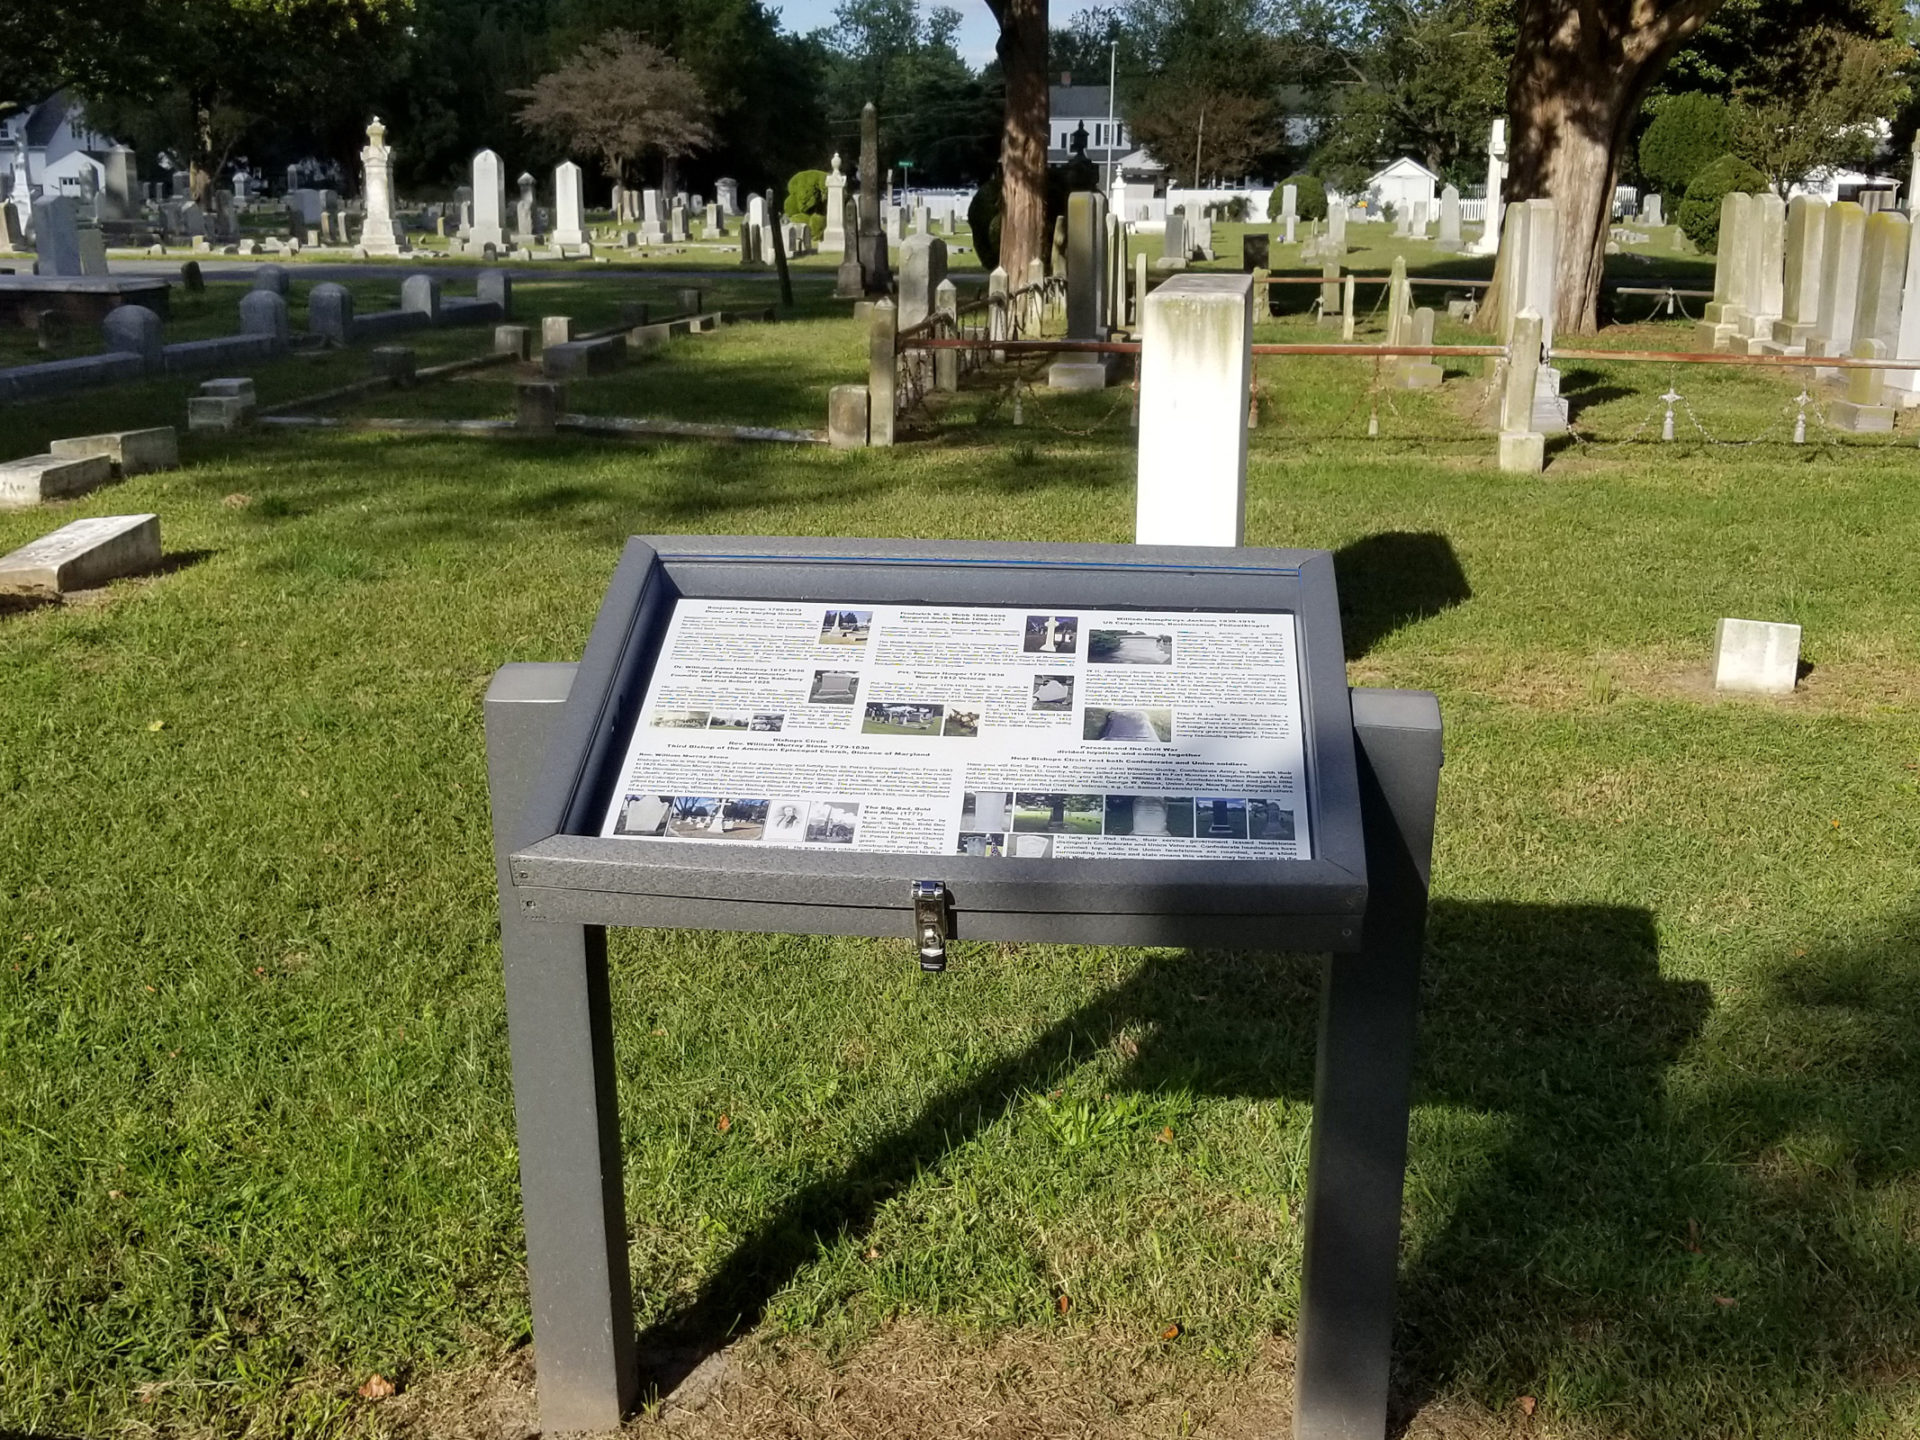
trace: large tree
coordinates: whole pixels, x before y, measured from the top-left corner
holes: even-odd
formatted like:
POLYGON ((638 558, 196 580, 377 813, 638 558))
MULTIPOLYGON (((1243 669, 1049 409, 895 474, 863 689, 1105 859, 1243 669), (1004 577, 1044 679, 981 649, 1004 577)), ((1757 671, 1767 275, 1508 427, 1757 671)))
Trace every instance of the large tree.
MULTIPOLYGON (((1507 202, 1547 196, 1556 202, 1558 217, 1556 330, 1565 334, 1589 333, 1595 328, 1616 176, 1642 102, 1674 54, 1697 33, 1722 0, 1520 0, 1516 41, 1507 94, 1510 123, 1507 202)), ((1488 318, 1497 318, 1497 307, 1487 307, 1488 318)))
POLYGON ((1002 201, 999 241, 999 264, 1020 284, 1031 260, 1047 256, 1047 154, 1050 125, 1048 0, 985 0, 1000 29, 995 49, 1004 85, 1004 117, 999 156, 999 179, 1002 201))
POLYGON ((834 10, 835 26, 815 36, 827 48, 827 101, 844 157, 850 160, 857 147, 859 115, 870 99, 879 113, 882 163, 890 167, 909 160, 911 179, 924 184, 957 185, 987 181, 998 156, 1003 100, 999 87, 973 72, 957 48, 960 12, 939 4, 922 13, 912 0, 845 0, 834 10))
POLYGON ((513 94, 525 102, 518 114, 523 124, 554 137, 568 149, 597 155, 610 179, 626 184, 641 177, 636 168, 657 155, 662 165, 662 187, 673 189, 675 163, 712 143, 709 101, 695 76, 678 60, 627 32, 615 30, 586 43, 566 63, 513 94))

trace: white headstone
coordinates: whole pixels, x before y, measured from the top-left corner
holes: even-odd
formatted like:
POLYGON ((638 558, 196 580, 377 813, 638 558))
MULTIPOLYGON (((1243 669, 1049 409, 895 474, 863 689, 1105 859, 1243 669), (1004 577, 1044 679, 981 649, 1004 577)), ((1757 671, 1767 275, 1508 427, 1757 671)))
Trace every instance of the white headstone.
POLYGON ((508 248, 509 238, 506 226, 506 191, 505 168, 501 158, 489 149, 483 149, 473 158, 473 214, 469 237, 470 247, 477 250, 491 243, 501 253, 508 248))
POLYGON ((1714 689, 1755 693, 1792 694, 1797 684, 1801 629, 1798 624, 1725 618, 1716 625, 1713 677, 1714 689))
POLYGON ((1819 305, 1813 344, 1817 354, 1832 357, 1844 355, 1850 346, 1856 312, 1866 219, 1865 213, 1856 202, 1838 202, 1828 207, 1824 224, 1819 305))
POLYGON ((159 518, 153 514, 78 519, 0 559, 0 593, 30 593, 54 595, 101 584, 108 580, 154 568, 161 560, 159 518))
POLYGON ((359 244, 369 255, 398 255, 406 249, 404 239, 394 223, 392 181, 392 149, 385 144, 385 128, 376 115, 367 128, 367 144, 360 153, 364 178, 365 214, 359 244))
POLYGON ((75 202, 68 198, 57 196, 35 202, 33 208, 36 253, 35 274, 45 276, 80 276, 83 272, 75 202))
POLYGON ((1252 373, 1252 275, 1211 273, 1175 275, 1145 297, 1140 370, 1140 401, 1135 539, 1137 543, 1237 546, 1243 542, 1249 391, 1252 373))
POLYGON ((561 163, 555 170, 555 219, 551 244, 561 248, 584 246, 588 243, 585 231, 582 171, 578 164, 569 160, 561 163))

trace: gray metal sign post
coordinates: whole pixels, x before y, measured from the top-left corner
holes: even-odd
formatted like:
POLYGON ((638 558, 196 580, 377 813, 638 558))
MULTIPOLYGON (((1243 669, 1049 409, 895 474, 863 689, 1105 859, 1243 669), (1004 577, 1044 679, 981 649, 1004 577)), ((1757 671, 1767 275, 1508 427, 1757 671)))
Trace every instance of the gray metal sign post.
POLYGON ((1307 1204, 1294 1433, 1301 1440, 1379 1440, 1384 1432, 1418 980, 1441 749, 1438 704, 1425 692, 1346 690, 1330 558, 1323 552, 1156 547, 765 540, 733 537, 634 541, 615 576, 581 665, 505 665, 486 696, 487 748, 542 1431, 561 1433, 615 1428, 638 1400, 605 944, 608 924, 920 937, 933 921, 945 937, 1325 951, 1307 1204), (1246 862, 993 859, 654 844, 600 838, 586 817, 605 807, 618 757, 675 601, 706 596, 812 600, 1290 612, 1298 619, 1314 840, 1312 859, 1246 862))

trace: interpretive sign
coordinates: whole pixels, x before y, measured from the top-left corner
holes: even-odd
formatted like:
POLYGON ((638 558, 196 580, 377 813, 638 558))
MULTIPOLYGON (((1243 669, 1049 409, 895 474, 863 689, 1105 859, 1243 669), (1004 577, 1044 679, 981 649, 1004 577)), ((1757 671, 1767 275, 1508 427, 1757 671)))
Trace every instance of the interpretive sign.
POLYGON ((511 878, 530 914, 569 919, 617 905, 626 923, 814 933, 926 934, 928 881, 940 894, 940 936, 1101 943, 1270 945, 1280 923, 1294 944, 1355 950, 1366 885, 1351 724, 1331 560, 1325 551, 674 537, 633 540, 610 586, 520 836, 511 878))
POLYGON ((1148 857, 1195 861, 1309 856, 1295 616, 1102 609, 812 603, 684 598, 677 602, 601 828, 602 835, 762 846, 838 846, 903 854, 1070 859, 1148 857))
MULTIPOLYGON (((1331 555, 1241 548, 674 537, 630 541, 578 665, 506 665, 485 702, 500 919, 542 1430, 614 1430, 639 1399, 606 927, 637 926, 911 937, 925 970, 944 969, 948 942, 972 939, 1324 952, 1295 1357, 1295 1440, 1384 1440, 1419 969, 1441 752, 1438 705, 1417 691, 1348 691, 1331 555)), ((945 1099, 915 1123, 928 1136, 951 1129, 945 1099)))

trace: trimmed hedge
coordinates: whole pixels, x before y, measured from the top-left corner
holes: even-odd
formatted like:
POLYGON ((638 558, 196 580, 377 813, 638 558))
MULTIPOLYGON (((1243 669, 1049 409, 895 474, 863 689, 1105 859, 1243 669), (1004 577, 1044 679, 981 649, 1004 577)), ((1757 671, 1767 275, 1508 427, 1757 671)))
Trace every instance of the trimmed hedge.
POLYGON ((1312 175, 1297 174, 1290 176, 1274 187, 1268 203, 1269 222, 1277 222, 1282 213, 1284 198, 1284 186, 1290 184, 1296 187, 1296 216, 1303 221, 1325 219, 1327 214, 1326 190, 1322 181, 1312 175))
POLYGON ((1676 222, 1689 240, 1703 253, 1716 252, 1722 200, 1730 192, 1756 193, 1767 188, 1764 176, 1750 164, 1732 155, 1723 155, 1704 167, 1687 187, 1676 216, 1676 222))

